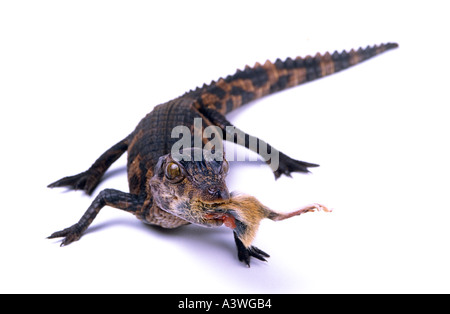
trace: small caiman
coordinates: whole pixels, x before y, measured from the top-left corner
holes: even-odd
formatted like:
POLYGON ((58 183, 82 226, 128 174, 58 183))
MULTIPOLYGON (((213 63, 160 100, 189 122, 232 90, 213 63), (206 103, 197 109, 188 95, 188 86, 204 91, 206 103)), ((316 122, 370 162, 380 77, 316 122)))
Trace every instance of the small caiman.
POLYGON ((317 209, 328 210, 325 206, 314 204, 286 214, 274 212, 260 203, 252 196, 235 194, 228 191, 225 180, 228 169, 228 163, 225 158, 211 158, 212 154, 205 149, 206 139, 202 138, 200 147, 182 148, 190 156, 200 153, 201 159, 182 160, 174 158, 172 149, 177 142, 173 135, 174 127, 185 126, 191 133, 195 145, 195 119, 201 119, 202 127, 215 126, 221 131, 221 139, 233 141, 260 154, 268 164, 267 152, 277 152, 278 162, 276 168, 272 169, 276 178, 296 172, 308 172, 310 167, 317 167, 317 164, 292 159, 265 142, 242 131, 239 141, 235 135, 224 137, 233 125, 224 116, 235 109, 251 101, 276 92, 335 73, 375 56, 387 50, 398 47, 397 43, 387 43, 356 50, 320 54, 292 59, 270 61, 240 70, 231 75, 185 93, 179 97, 157 106, 139 122, 135 130, 100 156, 89 169, 77 175, 66 177, 52 183, 48 187, 66 187, 92 194, 105 172, 124 152, 128 153, 127 166, 129 193, 107 188, 97 195, 85 213, 77 223, 70 227, 52 234, 49 238, 63 237, 62 246, 78 240, 104 206, 110 206, 133 214, 143 222, 165 228, 175 228, 192 223, 207 226, 219 226, 223 224, 233 230, 239 260, 250 266, 250 257, 263 260, 270 255, 251 245, 261 218, 280 220, 317 209), (265 156, 260 149, 262 144, 266 145, 265 156), (256 141, 260 145, 252 145, 256 141))

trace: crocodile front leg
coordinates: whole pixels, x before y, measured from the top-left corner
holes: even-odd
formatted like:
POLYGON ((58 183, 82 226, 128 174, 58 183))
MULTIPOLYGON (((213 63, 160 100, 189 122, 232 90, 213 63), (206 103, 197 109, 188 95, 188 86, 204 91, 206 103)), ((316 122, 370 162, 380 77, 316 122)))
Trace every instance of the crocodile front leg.
POLYGON ((84 190, 90 196, 95 188, 96 188, 107 169, 127 150, 128 146, 128 139, 126 138, 113 146, 101 155, 88 170, 79 174, 72 176, 65 177, 59 180, 48 185, 49 188, 60 187, 68 187, 74 190, 84 190))
POLYGON ((265 257, 270 257, 270 255, 261 250, 254 246, 252 246, 246 247, 240 239, 236 232, 233 232, 236 245, 238 252, 238 257, 239 261, 244 262, 249 268, 250 266, 250 257, 254 257, 262 261, 266 261, 265 257))
POLYGON ((98 214, 101 209, 105 206, 109 206, 123 210, 134 214, 141 208, 144 202, 143 197, 127 193, 112 189, 106 189, 101 191, 78 222, 70 227, 54 233, 48 237, 50 239, 55 238, 64 237, 61 246, 67 245, 79 239, 98 214))
POLYGON ((308 173, 310 167, 318 167, 318 164, 311 163, 293 159, 282 152, 277 150, 269 144, 262 140, 254 136, 248 134, 242 131, 233 125, 221 114, 219 112, 209 108, 201 108, 200 111, 206 118, 221 129, 223 133, 223 139, 231 141, 236 144, 241 145, 259 154, 271 168, 277 180, 282 175, 291 176, 291 172, 303 172, 308 173))

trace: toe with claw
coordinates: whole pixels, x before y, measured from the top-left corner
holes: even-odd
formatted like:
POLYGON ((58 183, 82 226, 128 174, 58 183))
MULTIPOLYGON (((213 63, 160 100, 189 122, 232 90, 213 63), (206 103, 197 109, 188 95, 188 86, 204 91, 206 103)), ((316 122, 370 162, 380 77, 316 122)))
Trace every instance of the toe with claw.
POLYGON ((76 224, 72 226, 60 231, 54 233, 47 238, 50 239, 63 237, 64 238, 61 243, 61 246, 65 246, 75 241, 79 240, 80 236, 81 238, 82 231, 78 224, 76 224))

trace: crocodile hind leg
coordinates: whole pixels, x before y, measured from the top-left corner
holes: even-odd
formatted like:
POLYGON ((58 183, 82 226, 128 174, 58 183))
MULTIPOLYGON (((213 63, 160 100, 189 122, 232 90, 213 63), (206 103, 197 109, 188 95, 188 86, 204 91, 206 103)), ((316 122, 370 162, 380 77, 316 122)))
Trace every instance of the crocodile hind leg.
POLYGON ((263 140, 248 134, 240 130, 233 125, 221 114, 215 110, 207 108, 201 108, 200 113, 212 123, 220 128, 222 131, 224 139, 229 140, 235 143, 243 146, 259 154, 270 167, 274 173, 276 180, 283 174, 291 177, 291 172, 309 172, 309 167, 318 167, 318 164, 310 163, 293 159, 285 154, 277 150, 263 140))
POLYGON ((88 170, 76 175, 72 176, 65 177, 59 180, 48 185, 49 188, 60 187, 68 187, 74 190, 83 190, 90 196, 99 183, 102 177, 108 168, 127 150, 128 146, 128 137, 113 146, 101 155, 88 170))
POLYGON ((135 214, 144 205, 144 200, 142 197, 112 189, 105 189, 99 193, 85 213, 78 222, 70 227, 54 233, 48 237, 50 239, 55 238, 64 237, 61 246, 67 245, 79 239, 84 231, 85 231, 95 218, 101 209, 105 206, 110 206, 116 208, 135 214))

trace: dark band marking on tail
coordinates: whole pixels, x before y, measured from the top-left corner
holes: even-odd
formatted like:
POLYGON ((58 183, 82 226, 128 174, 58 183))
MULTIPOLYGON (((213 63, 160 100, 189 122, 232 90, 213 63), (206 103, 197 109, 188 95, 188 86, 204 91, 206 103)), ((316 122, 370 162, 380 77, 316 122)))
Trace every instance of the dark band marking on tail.
POLYGON ((335 73, 362 62, 390 49, 398 47, 397 43, 387 43, 354 50, 322 54, 318 53, 313 57, 309 55, 305 57, 288 58, 284 61, 277 59, 274 63, 267 61, 262 65, 258 62, 252 67, 246 66, 243 70, 239 70, 234 74, 218 80, 195 90, 187 93, 187 95, 195 99, 195 104, 198 108, 205 107, 213 109, 225 114, 253 100, 275 92, 279 91, 335 73))

